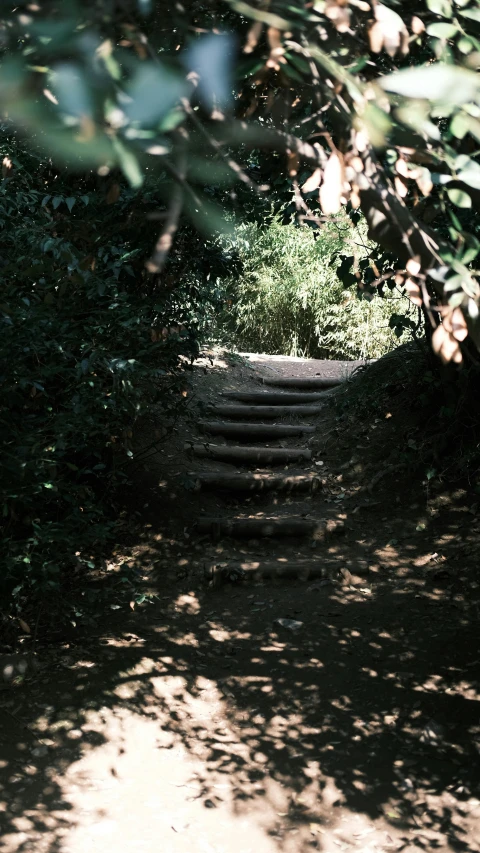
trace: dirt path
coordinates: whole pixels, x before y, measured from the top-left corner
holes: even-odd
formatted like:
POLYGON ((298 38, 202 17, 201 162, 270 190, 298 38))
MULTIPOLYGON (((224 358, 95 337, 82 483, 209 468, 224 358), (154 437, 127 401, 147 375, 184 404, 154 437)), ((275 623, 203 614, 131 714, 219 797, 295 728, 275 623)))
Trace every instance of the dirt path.
MULTIPOLYGON (((232 471, 223 463, 184 458, 183 444, 196 436, 195 421, 223 390, 261 390, 258 378, 279 365, 217 356, 212 367, 199 367, 192 379, 192 419, 179 424, 161 453, 150 458, 135 503, 146 521, 127 556, 124 549, 109 557, 107 575, 118 579, 106 610, 103 606, 87 638, 39 649, 40 669, 22 684, 5 686, 0 699, 2 853, 161 853, 304 853, 308 851, 367 853, 392 850, 478 853, 480 849, 480 727, 478 627, 478 525, 464 493, 426 495, 422 483, 405 484, 389 466, 388 435, 372 449, 368 431, 352 428, 332 405, 314 419, 317 431, 301 440, 313 458, 297 470, 316 472, 324 482, 314 494, 226 496, 195 491, 191 471, 232 471), (219 519, 242 515, 263 518, 281 514, 345 521, 345 536, 328 542, 261 539, 247 542, 198 536, 191 524, 195 519, 213 515, 219 519), (274 560, 280 564, 302 561, 321 569, 316 580, 274 580, 207 587, 203 576, 208 567, 261 566, 274 560), (138 571, 138 590, 158 594, 154 599, 125 596, 121 566, 127 561, 138 571)), ((395 429, 396 411, 378 429, 395 429)), ((300 441, 282 438, 285 448, 300 441)))

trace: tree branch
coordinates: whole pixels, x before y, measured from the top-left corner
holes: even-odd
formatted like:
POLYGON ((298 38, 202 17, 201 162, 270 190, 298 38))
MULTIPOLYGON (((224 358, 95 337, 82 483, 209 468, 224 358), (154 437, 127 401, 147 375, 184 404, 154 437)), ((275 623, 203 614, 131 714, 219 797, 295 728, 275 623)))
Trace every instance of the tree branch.
POLYGON ((177 170, 180 180, 174 184, 164 227, 158 239, 152 256, 146 264, 146 268, 149 273, 158 274, 162 272, 164 268, 173 243, 174 238, 177 231, 184 200, 183 183, 185 179, 187 167, 187 158, 184 150, 180 148, 177 158, 177 170))

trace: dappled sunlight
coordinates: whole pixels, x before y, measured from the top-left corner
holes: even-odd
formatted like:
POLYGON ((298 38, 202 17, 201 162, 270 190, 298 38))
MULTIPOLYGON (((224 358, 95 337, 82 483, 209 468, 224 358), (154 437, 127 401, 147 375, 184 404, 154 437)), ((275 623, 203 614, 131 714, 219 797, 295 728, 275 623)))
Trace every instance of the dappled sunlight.
MULTIPOLYGON (((303 517, 343 523, 341 534, 299 544, 292 538, 232 540, 192 535, 192 519, 217 501, 179 488, 173 476, 152 479, 167 501, 152 504, 128 554, 113 554, 104 567, 111 586, 105 609, 82 639, 40 652, 41 671, 18 691, 13 686, 5 708, 14 737, 5 748, 2 853, 138 853, 197 853, 305 853, 309 851, 367 853, 399 850, 403 853, 480 853, 480 803, 479 790, 480 710, 477 620, 480 593, 465 563, 474 561, 476 519, 468 514, 468 529, 459 528, 464 494, 442 502, 432 495, 404 513, 388 507, 389 492, 359 490, 339 477, 333 460, 322 448, 322 487, 302 507, 303 517), (178 509, 180 521, 172 530, 169 513, 178 509), (237 567, 243 572, 234 584, 227 572, 237 567), (427 508, 442 505, 441 523, 427 508)), ((273 497, 262 493, 249 495, 248 515, 265 519, 273 497)), ((289 509, 295 498, 276 496, 275 512, 289 509)), ((237 496, 225 497, 226 511, 240 512, 237 496)))
MULTIPOLYGON (((464 842, 465 824, 480 818, 480 803, 469 786, 470 738, 480 736, 478 691, 454 663, 456 649, 449 644, 432 672, 423 661, 432 639, 420 630, 405 637, 386 582, 368 597, 376 617, 371 626, 351 627, 366 599, 348 588, 322 587, 317 601, 327 618, 307 621, 301 634, 283 637, 274 623, 280 605, 278 588, 263 586, 251 600, 248 586, 234 591, 236 606, 224 594, 184 593, 175 599, 167 621, 158 626, 161 610, 149 607, 114 645, 107 637, 68 666, 82 690, 81 704, 63 693, 64 673, 49 687, 59 692, 29 726, 47 744, 45 756, 33 757, 31 742, 18 752, 14 762, 20 788, 10 804, 10 831, 3 838, 6 853, 31 850, 82 853, 85 849, 157 851, 160 838, 164 849, 224 850, 223 832, 229 831, 229 851, 272 853, 318 849, 330 853, 339 848, 370 851, 392 847, 391 832, 415 849, 478 850, 474 843, 464 842), (327 617, 331 607, 349 614, 349 625, 327 617), (238 629, 241 601, 255 611, 241 618, 251 629, 238 629), (416 673, 399 671, 405 655, 414 661, 416 673), (345 655, 357 664, 344 669, 345 655), (262 621, 269 602, 267 625, 262 621), (381 612, 391 621, 382 625, 381 612), (88 683, 79 681, 88 672, 88 683)), ((302 587, 289 586, 290 607, 302 601, 302 587)), ((429 606, 429 597, 410 592, 410 606, 429 606)))

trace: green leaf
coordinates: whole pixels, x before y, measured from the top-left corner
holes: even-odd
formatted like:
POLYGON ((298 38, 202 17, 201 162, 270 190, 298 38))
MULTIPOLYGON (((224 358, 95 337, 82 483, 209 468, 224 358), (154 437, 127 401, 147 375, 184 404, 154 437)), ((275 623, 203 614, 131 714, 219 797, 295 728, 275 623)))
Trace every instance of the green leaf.
POLYGON ((70 212, 75 204, 76 200, 74 197, 67 197, 65 200, 65 201, 70 212))
POLYGON ((452 119, 450 123, 450 132, 458 139, 463 139, 469 131, 469 122, 468 117, 461 113, 457 113, 452 119))
POLYGON ((78 65, 68 62, 64 62, 55 67, 52 77, 52 87, 58 102, 60 112, 79 118, 92 115, 92 93, 90 89, 85 71, 78 65))
POLYGON ((478 141, 480 141, 480 121, 473 117, 464 113, 459 113, 455 115, 450 124, 450 130, 455 137, 462 140, 466 134, 469 133, 478 141))
POLYGON ((451 220, 458 232, 462 232, 462 226, 456 214, 453 210, 448 210, 448 213, 451 220))
POLYGON ((471 198, 469 194, 459 189, 451 188, 452 189, 447 189, 447 193, 450 200, 457 206, 461 208, 471 208, 472 204, 471 198))
POLYGON ((51 198, 51 195, 47 195, 42 199, 41 206, 43 207, 47 204, 51 198))
POLYGON ((113 147, 117 155, 119 164, 125 176, 129 182, 132 188, 137 189, 143 184, 144 177, 142 173, 137 159, 133 152, 124 146, 122 142, 116 136, 112 141, 113 147))
POLYGON ((383 147, 386 142, 386 137, 391 127, 391 121, 388 115, 380 107, 370 102, 365 107, 362 114, 362 119, 369 138, 372 144, 376 147, 383 147))
POLYGON ((450 306, 454 308, 460 306, 463 302, 465 298, 463 291, 453 293, 451 297, 448 300, 450 306))
POLYGON ((459 15, 465 18, 467 18, 475 21, 480 22, 480 9, 477 7, 471 7, 467 9, 459 11, 459 15))
POLYGON ((427 27, 426 31, 428 35, 447 40, 452 38, 456 35, 459 30, 458 25, 442 22, 435 22, 427 27))
POLYGON ((427 6, 430 11, 443 17, 451 17, 452 13, 452 6, 449 0, 427 0, 427 6))
POLYGON ((287 63, 287 64, 283 66, 284 73, 291 79, 303 84, 305 82, 305 78, 297 70, 287 63))
POLYGON ((472 50, 474 46, 473 42, 467 37, 463 36, 459 39, 458 38, 456 45, 459 51, 465 55, 469 54, 472 50))
MULTIPOLYGON (((169 132, 173 130, 185 120, 185 113, 183 109, 177 107, 172 110, 163 118, 159 124, 159 129, 164 132, 169 132)), ((168 153, 168 148, 164 145, 159 147, 165 147, 165 153, 168 153)))
POLYGON ((80 197, 83 202, 85 205, 86 207, 89 203, 89 196, 85 195, 83 195, 80 197))
POLYGON ((458 180, 461 180, 462 182, 475 189, 480 189, 480 165, 472 161, 471 167, 461 171, 458 174, 458 180))
POLYGON ((63 200, 63 198, 59 196, 55 196, 52 202, 53 209, 57 209, 62 202, 63 200))
POLYGON ((179 103, 182 96, 186 94, 187 88, 185 81, 163 67, 157 62, 143 62, 137 70, 128 89, 129 103, 125 105, 124 111, 129 120, 137 125, 151 127, 157 123, 179 103))
POLYGON ((475 99, 480 91, 480 79, 476 72, 439 62, 431 65, 405 69, 380 78, 379 82, 383 89, 407 98, 428 100, 443 103, 461 104, 475 99))
POLYGON ((467 248, 463 255, 461 259, 462 263, 466 264, 470 263, 477 257, 479 249, 474 246, 467 248))

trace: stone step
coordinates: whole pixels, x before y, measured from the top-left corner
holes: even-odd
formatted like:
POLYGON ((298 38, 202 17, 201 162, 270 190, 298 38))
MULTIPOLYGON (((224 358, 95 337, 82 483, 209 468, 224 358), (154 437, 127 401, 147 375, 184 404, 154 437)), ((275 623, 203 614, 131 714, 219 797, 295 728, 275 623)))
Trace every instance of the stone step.
POLYGON ((315 427, 306 425, 248 423, 242 422, 238 423, 215 421, 200 421, 198 424, 199 428, 204 432, 216 435, 231 436, 238 437, 245 441, 254 440, 260 438, 273 439, 291 436, 296 436, 315 432, 315 427))
POLYGON ((325 401, 325 395, 329 392, 300 392, 296 393, 268 391, 250 392, 225 391, 220 395, 226 398, 240 402, 258 405, 284 405, 314 403, 325 401))
POLYGON ((211 413, 222 417, 237 418, 260 418, 264 419, 294 416, 306 417, 319 414, 323 410, 323 406, 315 405, 269 405, 265 406, 261 405, 247 405, 223 404, 215 406, 211 409, 211 413))
POLYGON ((312 453, 309 449, 297 447, 291 448, 273 448, 249 446, 236 446, 218 445, 187 442, 184 449, 198 457, 228 462, 237 462, 247 464, 260 464, 264 465, 277 464, 284 464, 301 459, 308 460, 312 459, 312 453))
POLYGON ((340 521, 311 519, 284 516, 286 517, 262 518, 235 518, 229 519, 211 518, 201 519, 197 524, 197 529, 200 534, 210 534, 216 538, 227 537, 254 539, 258 538, 305 537, 315 541, 324 541, 333 536, 344 532, 344 523, 340 521))
POLYGON ((304 474, 298 475, 259 473, 238 473, 234 474, 214 473, 200 473, 190 472, 187 476, 195 482, 196 489, 208 489, 238 491, 315 491, 321 488, 322 484, 320 478, 314 474, 304 474))
MULTIPOLYGON (((329 579, 327 570, 324 564, 324 559, 320 560, 313 552, 311 557, 304 558, 300 557, 286 558, 275 560, 237 560, 225 562, 220 559, 205 566, 204 572, 205 578, 211 581, 216 585, 226 580, 233 579, 251 580, 255 581, 274 578, 285 579, 296 579, 304 581, 315 579, 321 579, 325 585, 331 587, 333 582, 329 579)), ((335 574, 335 570, 331 568, 331 574, 335 574)))
POLYGON ((271 377, 269 376, 262 379, 263 384, 288 389, 292 388, 309 389, 329 389, 339 385, 345 380, 341 379, 335 379, 317 376, 289 377, 271 377))

